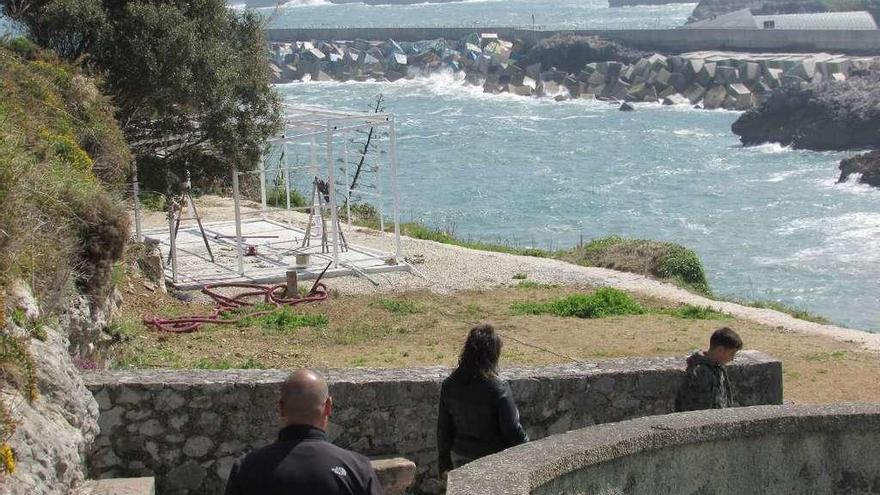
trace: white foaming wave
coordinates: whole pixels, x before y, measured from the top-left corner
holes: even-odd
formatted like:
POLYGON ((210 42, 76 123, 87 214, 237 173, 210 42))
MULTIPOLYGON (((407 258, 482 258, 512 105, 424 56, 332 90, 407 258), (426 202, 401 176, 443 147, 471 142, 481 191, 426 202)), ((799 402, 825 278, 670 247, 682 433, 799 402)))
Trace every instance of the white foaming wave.
POLYGON ((227 8, 231 10, 243 10, 247 8, 247 4, 245 3, 236 3, 238 4, 233 4, 227 5, 227 8))
POLYGON ((701 137, 712 137, 713 134, 705 132, 701 130, 697 129, 679 129, 671 132, 676 135, 682 136, 701 137))
POLYGON ((784 153, 792 151, 791 146, 786 146, 781 144, 777 142, 767 142, 759 145, 743 148, 750 151, 755 151, 766 154, 775 154, 784 153))
POLYGON ((789 257, 775 261, 790 263, 803 263, 813 261, 826 264, 833 262, 848 264, 857 264, 863 268, 871 266, 876 267, 880 266, 880 212, 854 212, 830 217, 798 219, 790 222, 788 226, 777 229, 777 233, 785 235, 797 232, 811 232, 824 237, 823 241, 814 246, 804 248, 789 257))
POLYGON ((819 181, 819 185, 824 188, 855 195, 875 195, 880 197, 880 189, 870 185, 858 182, 860 174, 851 174, 846 181, 841 183, 837 182, 837 178, 833 176, 828 177, 819 181))
POLYGON ((278 6, 285 9, 292 8, 303 7, 320 6, 333 5, 332 1, 324 0, 289 0, 278 6))

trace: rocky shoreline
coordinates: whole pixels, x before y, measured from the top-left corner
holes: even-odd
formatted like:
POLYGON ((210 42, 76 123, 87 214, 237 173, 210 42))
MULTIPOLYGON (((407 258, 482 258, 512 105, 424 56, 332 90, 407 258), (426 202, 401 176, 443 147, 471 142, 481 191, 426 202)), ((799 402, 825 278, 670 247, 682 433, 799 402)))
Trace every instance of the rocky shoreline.
POLYGON ((421 77, 443 71, 460 74, 468 84, 482 87, 484 92, 494 94, 505 93, 535 97, 550 97, 560 100, 582 98, 619 102, 643 102, 692 105, 707 109, 749 110, 762 104, 778 88, 844 81, 857 74, 880 71, 880 58, 825 54, 755 54, 724 52, 695 52, 672 55, 640 52, 601 38, 569 35, 553 38, 534 47, 528 47, 518 40, 507 41, 491 33, 474 33, 460 40, 451 41, 441 39, 417 42, 373 41, 315 41, 272 44, 272 77, 275 84, 299 81, 391 81, 421 77))
POLYGON ((742 115, 732 126, 732 131, 739 136, 744 145, 752 145, 767 142, 776 142, 797 148, 818 151, 836 150, 840 151, 872 149, 878 146, 880 133, 880 75, 864 73, 847 80, 834 80, 815 84, 787 86, 773 93, 763 105, 742 115))
POLYGON ((839 167, 841 171, 838 181, 838 183, 847 181, 850 175, 855 174, 859 175, 858 182, 880 188, 880 150, 876 150, 871 152, 858 155, 841 161, 839 167))

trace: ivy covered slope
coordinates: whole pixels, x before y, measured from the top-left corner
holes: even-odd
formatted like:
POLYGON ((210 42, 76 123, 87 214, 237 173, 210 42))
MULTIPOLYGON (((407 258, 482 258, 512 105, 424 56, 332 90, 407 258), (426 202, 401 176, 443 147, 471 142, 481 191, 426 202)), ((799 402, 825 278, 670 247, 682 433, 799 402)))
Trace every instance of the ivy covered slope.
POLYGON ((84 295, 94 301, 106 300, 113 263, 121 256, 128 233, 128 217, 120 197, 131 155, 113 117, 114 109, 95 84, 74 67, 22 40, 0 41, 0 290, 0 467, 0 492, 9 489, 11 493, 64 493, 83 478, 80 455, 95 433, 97 412, 93 399, 84 388, 68 354, 66 334, 59 329, 72 297, 84 295))

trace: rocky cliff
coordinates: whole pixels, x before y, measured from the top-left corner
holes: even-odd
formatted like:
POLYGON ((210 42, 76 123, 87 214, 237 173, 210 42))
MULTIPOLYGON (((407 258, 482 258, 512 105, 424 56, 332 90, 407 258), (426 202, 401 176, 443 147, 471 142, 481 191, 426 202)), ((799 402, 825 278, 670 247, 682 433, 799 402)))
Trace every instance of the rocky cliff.
POLYGON ((880 76, 874 75, 863 77, 856 77, 846 81, 832 81, 815 84, 798 84, 781 87, 772 93, 762 105, 743 114, 732 126, 732 131, 739 136, 743 144, 752 145, 768 142, 776 142, 798 148, 820 151, 829 150, 853 150, 876 148, 880 142, 880 76))
MULTIPOLYGON (((6 290, 6 314, 15 316, 7 319, 2 331, 2 356, 4 367, 8 372, 17 360, 24 363, 18 387, 4 386, 0 395, 10 420, 15 423, 14 434, 6 441, 14 458, 14 470, 0 479, 0 493, 37 495, 66 494, 83 482, 86 477, 82 460, 98 432, 98 404, 86 387, 68 351, 69 343, 68 336, 56 319, 48 318, 42 313, 29 287, 17 281, 6 290), (12 344, 13 340, 21 345, 12 344)), ((73 317, 85 320, 88 316, 80 314, 73 317)))

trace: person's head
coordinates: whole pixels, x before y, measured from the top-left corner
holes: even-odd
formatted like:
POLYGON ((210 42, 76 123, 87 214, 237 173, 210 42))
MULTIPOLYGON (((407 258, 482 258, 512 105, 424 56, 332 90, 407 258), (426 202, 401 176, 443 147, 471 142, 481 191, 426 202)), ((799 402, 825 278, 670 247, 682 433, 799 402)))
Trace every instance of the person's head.
POLYGON ((497 375, 497 368, 502 348, 502 340, 491 325, 485 324, 473 327, 470 331, 460 356, 458 370, 473 375, 482 375, 488 377, 497 375))
POLYGON ((300 369, 291 373, 282 385, 279 403, 279 410, 282 421, 286 426, 293 425, 308 425, 326 430, 329 416, 332 412, 332 402, 326 381, 315 373, 307 369, 300 369))
POLYGON ((723 327, 714 331, 710 339, 709 349, 706 356, 717 364, 726 364, 732 361, 737 353, 743 346, 742 340, 736 332, 727 327, 723 327))

